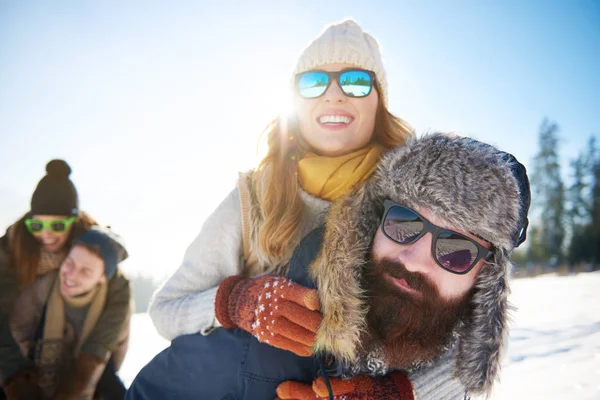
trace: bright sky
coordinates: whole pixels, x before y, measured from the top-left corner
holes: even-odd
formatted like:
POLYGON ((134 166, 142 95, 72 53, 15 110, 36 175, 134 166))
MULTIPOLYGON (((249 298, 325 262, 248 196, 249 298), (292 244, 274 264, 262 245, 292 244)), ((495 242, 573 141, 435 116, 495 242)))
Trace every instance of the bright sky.
POLYGON ((3 164, 0 177, 0 230, 29 210, 30 197, 50 158, 63 158, 71 164, 82 207, 125 238, 131 257, 123 265, 126 272, 150 274, 160 279, 173 272, 180 264, 185 250, 199 231, 205 218, 233 187, 237 172, 255 165, 258 134, 282 104, 288 79, 301 49, 327 25, 350 15, 380 41, 390 84, 390 110, 412 124, 421 133, 428 130, 452 131, 487 141, 515 154, 528 168, 537 149, 537 130, 545 115, 561 125, 561 154, 567 177, 567 162, 582 149, 591 133, 600 134, 600 3, 591 0, 429 1, 197 1, 66 1, 54 2, 9 0, 0 3, 0 158, 3 164))

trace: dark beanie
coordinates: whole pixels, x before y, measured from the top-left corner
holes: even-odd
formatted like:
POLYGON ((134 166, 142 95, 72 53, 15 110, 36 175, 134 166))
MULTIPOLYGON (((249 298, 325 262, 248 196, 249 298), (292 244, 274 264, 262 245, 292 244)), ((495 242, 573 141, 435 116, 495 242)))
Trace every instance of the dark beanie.
POLYGON ((108 279, 112 278, 116 272, 120 256, 124 248, 119 237, 108 229, 96 226, 82 234, 80 238, 75 241, 74 245, 81 244, 90 245, 98 250, 99 256, 104 262, 105 273, 108 279))
POLYGON ((33 194, 31 201, 31 213, 39 215, 61 215, 72 216, 77 215, 79 210, 78 199, 78 195, 75 187, 69 178, 71 173, 71 169, 67 163, 62 160, 56 159, 49 162, 46 166, 47 174, 39 182, 33 194))

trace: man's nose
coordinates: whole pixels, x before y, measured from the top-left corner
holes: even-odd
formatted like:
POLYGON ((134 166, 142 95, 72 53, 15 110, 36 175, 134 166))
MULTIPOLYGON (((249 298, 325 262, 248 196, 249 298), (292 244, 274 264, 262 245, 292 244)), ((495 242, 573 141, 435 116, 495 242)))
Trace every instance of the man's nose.
POLYGON ((324 96, 326 102, 335 103, 342 103, 346 101, 346 96, 340 87, 337 81, 335 79, 330 85, 327 90, 324 96))
POLYGON ((426 273, 430 272, 432 268, 435 268, 435 261, 433 258, 431 253, 432 237, 432 233, 427 233, 416 242, 412 244, 401 246, 401 247, 397 255, 398 260, 406 267, 406 269, 412 272, 417 272, 426 273))
POLYGON ((64 271, 64 275, 66 279, 72 280, 72 279, 75 275, 75 269, 71 267, 66 267, 64 271))

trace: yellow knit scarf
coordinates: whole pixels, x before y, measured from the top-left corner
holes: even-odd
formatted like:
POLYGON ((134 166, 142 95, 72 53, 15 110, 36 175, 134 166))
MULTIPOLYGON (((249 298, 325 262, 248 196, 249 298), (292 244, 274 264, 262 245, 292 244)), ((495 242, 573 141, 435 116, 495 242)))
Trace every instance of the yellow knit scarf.
POLYGON ((354 185, 366 181, 375 170, 382 155, 386 149, 378 144, 374 144, 343 156, 334 157, 320 156, 310 152, 306 153, 298 163, 298 172, 301 186, 310 194, 329 201, 334 201, 349 191, 354 185))

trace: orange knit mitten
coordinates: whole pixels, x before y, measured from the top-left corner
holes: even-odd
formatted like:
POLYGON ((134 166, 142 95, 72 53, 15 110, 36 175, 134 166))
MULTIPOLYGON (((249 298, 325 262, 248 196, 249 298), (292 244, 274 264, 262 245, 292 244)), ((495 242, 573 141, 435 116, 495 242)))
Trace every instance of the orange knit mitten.
MULTIPOLYGON (((363 376, 359 376, 346 380, 342 380, 335 378, 329 378, 335 400, 378 400, 383 399, 410 400, 414 400, 413 390, 410 381, 405 373, 400 371, 396 371, 384 376, 375 377, 363 376)), ((329 392, 324 377, 319 377, 310 385, 292 381, 287 381, 280 384, 277 388, 277 400, 304 400, 329 399, 329 392)))
POLYGON ((260 341, 282 349, 290 351, 300 356, 307 356, 311 355, 317 329, 322 319, 321 314, 315 310, 319 307, 318 296, 316 290, 303 287, 282 276, 267 275, 256 278, 247 278, 238 275, 226 278, 219 286, 215 302, 216 317, 225 328, 230 329, 238 327, 250 333, 260 341))

